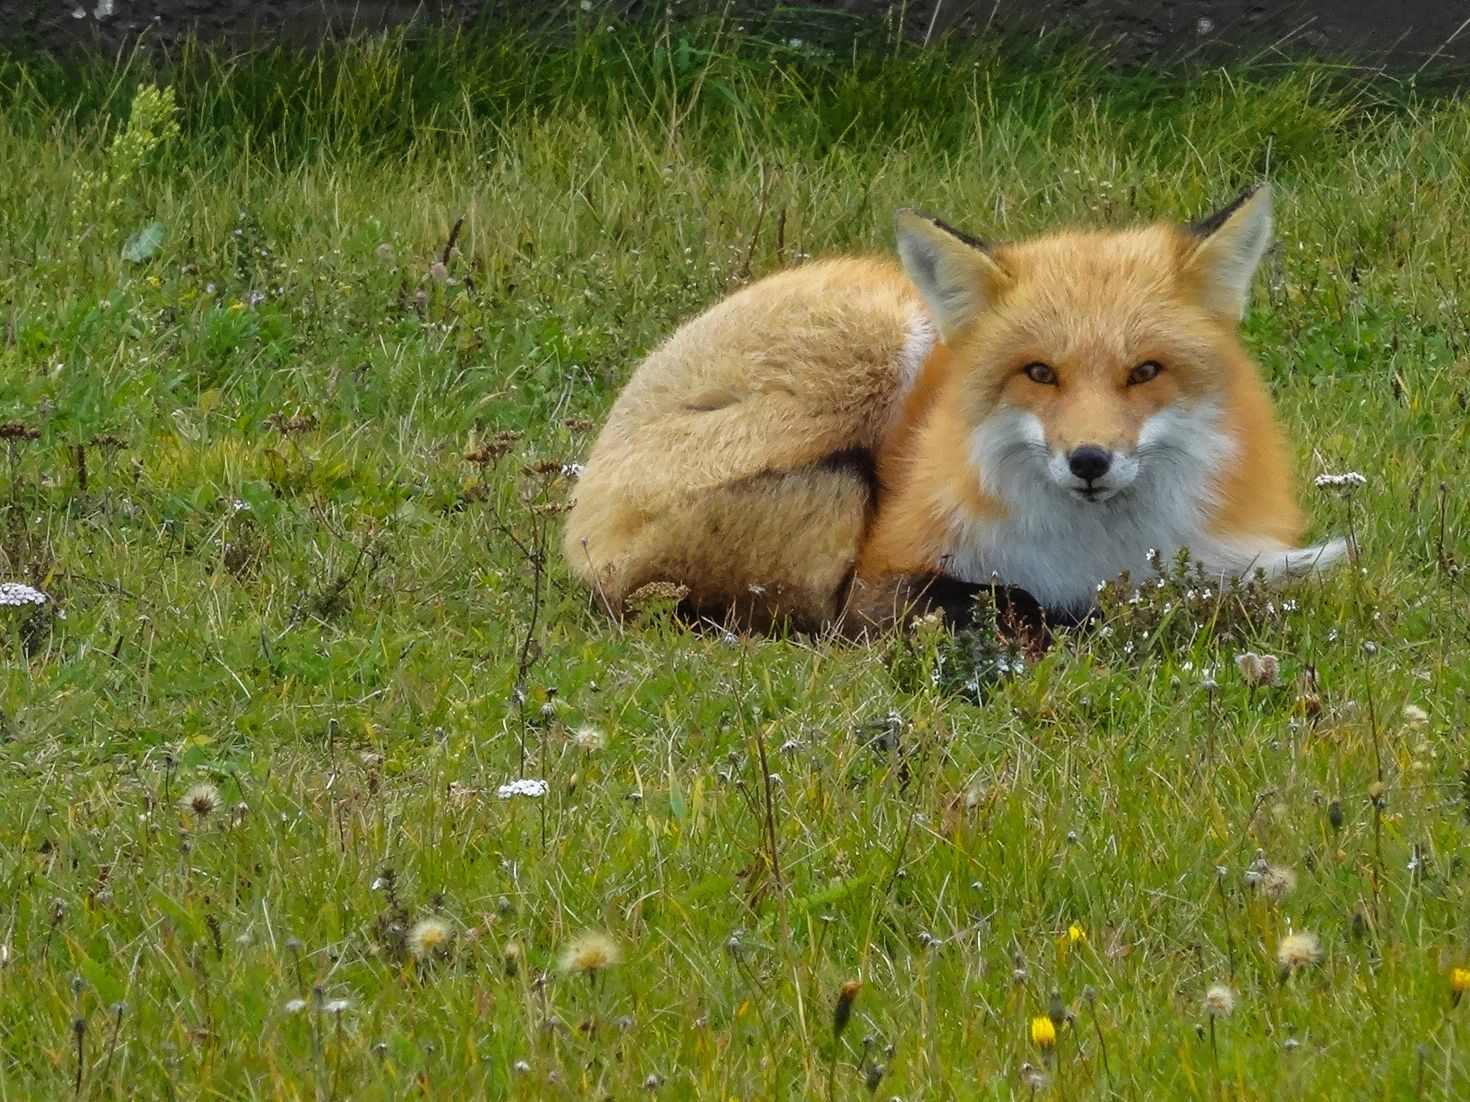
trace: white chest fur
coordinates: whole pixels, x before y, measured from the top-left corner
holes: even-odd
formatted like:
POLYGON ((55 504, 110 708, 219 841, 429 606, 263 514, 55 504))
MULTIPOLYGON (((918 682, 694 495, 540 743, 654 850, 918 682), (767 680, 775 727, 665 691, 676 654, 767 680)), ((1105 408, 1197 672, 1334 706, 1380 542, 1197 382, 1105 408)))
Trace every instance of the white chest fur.
POLYGON ((1126 572, 1136 581, 1151 575, 1150 552, 1157 550, 1168 560, 1186 547, 1200 562, 1223 564, 1223 544, 1205 531, 1212 492, 1211 473, 1235 451, 1232 440, 1220 430, 1214 409, 1202 407, 1193 411, 1159 414, 1146 425, 1130 458, 1138 463, 1138 475, 1125 491, 1105 501, 1087 501, 1055 484, 1045 470, 1051 458, 1041 426, 1031 414, 1015 411, 992 417, 973 434, 970 463, 985 489, 1006 504, 1006 514, 1000 519, 973 518, 956 511, 951 527, 948 569, 962 579, 975 582, 998 581, 1023 588, 1050 610, 1078 612, 1092 606, 1098 587, 1126 572))

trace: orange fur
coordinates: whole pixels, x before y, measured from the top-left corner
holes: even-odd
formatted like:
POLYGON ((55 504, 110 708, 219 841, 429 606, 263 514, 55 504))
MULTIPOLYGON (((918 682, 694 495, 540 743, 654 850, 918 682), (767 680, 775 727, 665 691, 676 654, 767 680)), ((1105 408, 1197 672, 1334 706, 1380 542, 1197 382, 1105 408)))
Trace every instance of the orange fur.
POLYGON ((1269 194, 1256 191, 1195 230, 1159 225, 1115 232, 1070 232, 990 249, 909 213, 899 216, 903 271, 883 260, 851 258, 813 264, 760 280, 684 326, 642 364, 620 396, 589 458, 563 543, 572 570, 615 610, 642 584, 669 580, 689 587, 689 608, 748 627, 831 624, 855 601, 874 605, 924 588, 884 580, 943 572, 972 583, 1031 584, 1046 605, 1078 608, 1110 570, 1146 571, 1146 551, 1188 546, 1213 570, 1241 572, 1260 562, 1282 577, 1337 555, 1337 548, 1296 549, 1303 522, 1295 504, 1289 458, 1256 368, 1235 336, 1247 281, 1270 236, 1269 194), (1079 483, 1071 457, 1083 447, 1102 450, 1113 463, 1096 482, 1079 483))

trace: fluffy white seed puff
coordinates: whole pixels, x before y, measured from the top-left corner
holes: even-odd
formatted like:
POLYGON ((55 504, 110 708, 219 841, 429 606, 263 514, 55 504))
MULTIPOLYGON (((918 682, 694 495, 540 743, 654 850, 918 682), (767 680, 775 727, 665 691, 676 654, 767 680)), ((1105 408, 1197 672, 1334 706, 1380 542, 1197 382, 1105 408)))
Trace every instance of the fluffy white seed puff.
POLYGON ((1320 943, 1316 935, 1308 932, 1290 933, 1281 939, 1277 953, 1278 963, 1285 972, 1293 972, 1319 961, 1322 955, 1320 943))
POLYGON ((1228 1017, 1234 1010, 1236 1003, 1236 994, 1228 985, 1218 983, 1209 987, 1204 996, 1203 1003, 1206 1014, 1212 1018, 1221 1018, 1228 1017))

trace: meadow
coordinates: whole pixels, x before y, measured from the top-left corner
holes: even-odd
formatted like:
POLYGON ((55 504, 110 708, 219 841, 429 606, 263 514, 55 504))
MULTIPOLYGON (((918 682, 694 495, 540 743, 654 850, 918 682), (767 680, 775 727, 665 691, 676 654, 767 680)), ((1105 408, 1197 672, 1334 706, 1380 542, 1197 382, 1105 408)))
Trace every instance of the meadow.
POLYGON ((318 51, 234 57, 197 48, 79 64, 0 57, 0 583, 0 791, 0 1098, 35 1098, 1459 1098, 1470 1092, 1470 773, 1467 764, 1470 525, 1470 103, 1442 84, 1266 55, 1230 68, 1119 72, 1093 53, 1051 42, 905 44, 880 31, 853 45, 759 27, 607 25, 593 15, 561 32, 377 38, 318 51), (1263 175, 1277 185, 1279 232, 1244 329, 1290 431, 1316 532, 1354 535, 1356 565, 1282 593, 1209 589, 1185 578, 1105 600, 1102 622, 1033 653, 931 626, 874 645, 687 632, 657 602, 614 625, 570 581, 555 549, 573 472, 622 380, 671 327, 736 286, 814 255, 891 249, 890 212, 915 204, 985 237, 1202 214, 1263 175))

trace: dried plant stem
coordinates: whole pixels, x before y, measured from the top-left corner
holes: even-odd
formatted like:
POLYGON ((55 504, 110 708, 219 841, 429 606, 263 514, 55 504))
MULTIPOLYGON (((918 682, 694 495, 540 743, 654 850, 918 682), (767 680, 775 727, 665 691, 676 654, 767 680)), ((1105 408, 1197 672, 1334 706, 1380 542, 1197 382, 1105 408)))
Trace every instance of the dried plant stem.
POLYGON ((1226 937, 1229 975, 1232 981, 1236 978, 1236 966, 1234 940, 1228 901, 1221 877, 1217 876, 1215 882, 1220 901, 1226 937))
MULTIPOLYGON (((1374 926, 1379 927, 1382 921, 1382 897, 1381 886, 1384 876, 1384 867, 1382 836, 1382 821, 1385 804, 1382 735, 1377 715, 1370 664, 1373 648, 1369 647, 1366 634, 1371 624, 1362 588, 1361 573, 1354 562, 1352 570, 1354 603, 1362 639, 1358 648, 1363 670, 1363 687, 1374 757, 1374 781, 1371 799, 1374 822, 1374 874, 1372 878, 1374 926)), ((1350 545, 1356 553, 1358 545, 1352 496, 1347 500, 1347 522, 1350 545)))

